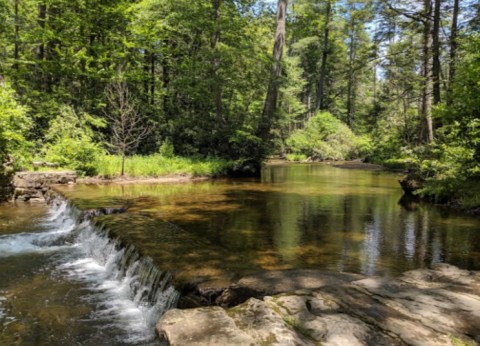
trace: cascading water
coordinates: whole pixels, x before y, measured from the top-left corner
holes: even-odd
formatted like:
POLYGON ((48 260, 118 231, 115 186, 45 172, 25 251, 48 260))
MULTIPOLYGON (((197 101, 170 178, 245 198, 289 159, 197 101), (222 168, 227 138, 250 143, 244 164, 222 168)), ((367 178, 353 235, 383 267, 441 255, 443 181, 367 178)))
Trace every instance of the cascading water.
MULTIPOLYGON (((56 201, 48 216, 42 220, 35 231, 0 236, 0 259, 24 254, 42 254, 54 258, 54 269, 51 275, 67 280, 83 288, 82 300, 94 307, 88 317, 89 324, 96 323, 100 333, 105 333, 108 329, 124 331, 120 333, 113 333, 118 339, 111 344, 134 345, 146 345, 155 343, 154 325, 165 311, 176 305, 179 295, 171 283, 171 276, 167 273, 160 271, 149 258, 140 256, 133 246, 123 248, 118 240, 109 238, 105 232, 97 228, 78 210, 64 201, 56 201)), ((10 317, 2 303, 5 299, 0 289, 0 329, 3 320, 5 326, 10 317)))

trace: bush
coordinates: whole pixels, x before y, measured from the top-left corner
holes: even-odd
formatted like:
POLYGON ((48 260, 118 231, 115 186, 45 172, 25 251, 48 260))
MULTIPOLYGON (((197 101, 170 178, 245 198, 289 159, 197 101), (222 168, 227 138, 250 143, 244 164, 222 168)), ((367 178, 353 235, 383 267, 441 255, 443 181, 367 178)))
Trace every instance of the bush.
POLYGON ((47 146, 44 159, 49 162, 56 163, 58 166, 72 169, 82 175, 92 176, 97 174, 97 160, 102 153, 102 149, 88 138, 84 136, 77 138, 63 137, 58 139, 55 143, 47 146))
POLYGON ((26 140, 26 135, 31 127, 31 120, 27 115, 27 109, 19 104, 15 98, 15 92, 5 81, 4 84, 0 84, 0 175, 3 169, 2 164, 8 160, 8 155, 12 160, 16 169, 24 168, 31 159, 31 155, 30 150, 32 146, 30 142, 26 140))
POLYGON ((159 150, 160 155, 166 158, 171 158, 175 156, 174 151, 174 147, 170 140, 166 138, 160 147, 159 150))
POLYGON ((290 161, 298 162, 305 161, 308 159, 306 155, 302 154, 298 154, 292 153, 291 154, 287 154, 286 157, 287 160, 290 161))
POLYGON ((352 158, 358 154, 356 143, 356 137, 346 124, 343 123, 328 112, 322 112, 315 115, 307 122, 304 129, 294 131, 290 137, 286 141, 287 149, 290 153, 297 154, 302 154, 313 159, 322 160, 343 160, 352 158))
POLYGON ((43 159, 50 162, 55 163, 61 167, 73 169, 82 175, 96 175, 97 158, 105 153, 99 145, 93 141, 93 133, 92 126, 95 125, 98 127, 103 126, 103 122, 85 113, 77 114, 70 106, 65 106, 61 108, 60 115, 53 120, 50 124, 50 128, 47 137, 47 144, 44 148, 43 153, 43 159))

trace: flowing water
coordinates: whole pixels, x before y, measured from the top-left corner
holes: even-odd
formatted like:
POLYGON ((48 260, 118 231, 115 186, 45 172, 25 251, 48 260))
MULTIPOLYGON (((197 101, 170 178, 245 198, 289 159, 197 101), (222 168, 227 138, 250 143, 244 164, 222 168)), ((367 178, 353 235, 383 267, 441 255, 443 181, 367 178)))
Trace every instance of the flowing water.
POLYGON ((203 287, 224 287, 243 275, 265 270, 305 268, 362 273, 368 275, 395 276, 406 270, 427 267, 443 261, 468 269, 480 269, 480 219, 430 205, 403 200, 397 174, 383 172, 340 169, 321 164, 273 165, 265 167, 261 179, 226 179, 182 184, 78 185, 60 189, 70 202, 60 201, 49 208, 38 206, 0 206, 0 345, 141 345, 156 344, 152 326, 163 312, 174 305, 180 294, 172 287, 171 272, 174 283, 194 282, 203 287), (81 209, 128 207, 127 213, 98 216, 91 222, 82 217, 81 209))
POLYGON ((169 283, 169 275, 163 275, 164 283, 162 290, 151 293, 151 285, 145 284, 145 273, 158 272, 142 259, 126 255, 128 250, 94 229, 89 221, 79 222, 79 212, 64 201, 55 205, 48 211, 41 207, 29 206, 3 206, 1 215, 0 256, 0 345, 155 345, 154 325, 164 311, 175 304, 178 294, 169 283))

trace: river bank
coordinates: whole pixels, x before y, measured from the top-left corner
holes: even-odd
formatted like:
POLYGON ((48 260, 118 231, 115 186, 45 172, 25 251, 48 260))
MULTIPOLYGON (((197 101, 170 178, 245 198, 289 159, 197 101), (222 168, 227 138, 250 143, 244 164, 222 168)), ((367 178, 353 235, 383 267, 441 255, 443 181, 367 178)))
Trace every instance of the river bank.
MULTIPOLYGON (((102 183, 56 185, 53 190, 61 196, 50 195, 54 203, 51 209, 59 229, 48 226, 48 237, 41 232, 30 235, 28 225, 6 230, 8 237, 0 237, 0 244, 9 247, 13 239, 29 251, 16 254, 17 245, 12 248, 12 261, 21 258, 25 263, 36 262, 36 257, 50 250, 55 256, 45 253, 45 261, 54 258, 70 263, 66 274, 52 262, 50 270, 63 279, 56 284, 61 292, 70 285, 70 275, 78 279, 78 285, 91 289, 96 303, 84 311, 101 312, 105 304, 103 292, 117 294, 117 288, 122 286, 122 296, 112 299, 125 303, 148 322, 132 332, 122 314, 127 311, 119 305, 112 319, 119 322, 126 333, 138 336, 143 333, 150 339, 162 314, 172 307, 182 308, 165 315, 173 329, 165 332, 172 344, 211 344, 222 335, 225 325, 233 328, 231 336, 238 335, 254 344, 273 344, 296 340, 301 344, 318 343, 334 344, 344 334, 350 344, 378 345, 374 340, 389 342, 399 339, 382 325, 383 311, 387 311, 394 324, 413 320, 408 314, 398 315, 383 306, 372 305, 379 297, 373 294, 359 297, 357 310, 350 312, 348 297, 358 294, 359 281, 373 279, 378 287, 393 285, 393 294, 403 288, 405 282, 396 283, 406 272, 433 268, 442 263, 449 263, 469 272, 480 269, 478 220, 461 214, 449 213, 429 205, 407 205, 400 202, 402 192, 398 185, 398 174, 374 170, 339 169, 323 164, 271 164, 265 166, 261 178, 237 179, 212 179, 190 183, 189 176, 179 183, 102 183), (195 325, 207 320, 212 329, 204 329, 198 339, 178 343, 174 339, 182 336, 182 326, 195 325), (259 331, 258 337, 244 330, 239 320, 259 331), (331 301, 341 307, 331 311, 319 309, 331 301), (94 279, 95 287, 83 279, 85 272, 94 279), (379 317, 378 327, 372 327, 369 318, 379 317), (75 262, 70 257, 72 245, 75 249, 75 262), (346 333, 351 328, 354 332, 353 337, 346 333), (357 317, 366 308, 365 317, 357 317), (363 335, 376 336, 371 340, 363 335)), ((14 300, 20 290, 26 302, 32 295, 28 277, 19 289, 14 271, 3 280, 5 302, 0 301, 8 315, 19 319, 20 313, 14 300)), ((86 320, 96 324, 101 322, 83 315, 68 321, 79 330, 69 340, 79 340, 86 320)), ((40 326, 42 337, 62 337, 64 328, 50 329, 46 318, 40 326)), ((45 307, 31 312, 26 304, 21 306, 21 316, 44 314, 45 307)), ((60 294, 55 300, 66 311, 70 311, 70 301, 60 294)), ((4 328, 6 340, 15 338, 15 323, 4 328)), ((418 296, 424 288, 417 282, 409 286, 418 296)), ((453 331, 454 340, 464 340, 463 329, 453 331)), ((45 289, 36 307, 48 298, 49 290, 45 289)), ((12 263, 0 257, 0 264, 7 268, 12 263)), ((454 284, 455 292, 464 290, 460 284, 454 284)), ((31 329, 22 339, 29 339, 34 334, 31 329)), ((401 304, 394 300, 387 305, 401 304)), ((133 342, 125 345, 144 345, 133 342)))
POLYGON ((205 307, 185 310, 173 309, 166 312, 157 325, 157 332, 170 346, 193 345, 199 346, 242 345, 384 345, 474 346, 480 342, 480 272, 465 271, 447 264, 440 264, 431 269, 419 269, 407 272, 395 279, 373 277, 344 273, 328 273, 312 270, 269 272, 244 278, 226 290, 217 300, 218 305, 233 306, 229 308, 215 307, 205 307))

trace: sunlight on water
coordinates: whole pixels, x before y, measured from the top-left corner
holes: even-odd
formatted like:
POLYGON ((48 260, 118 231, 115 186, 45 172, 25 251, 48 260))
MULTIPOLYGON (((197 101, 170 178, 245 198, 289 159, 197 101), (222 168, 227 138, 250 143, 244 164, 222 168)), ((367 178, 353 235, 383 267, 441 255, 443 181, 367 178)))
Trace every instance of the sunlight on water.
POLYGON ((85 207, 92 205, 109 206, 128 205, 128 214, 102 217, 101 221, 117 235, 138 246, 147 254, 167 269, 178 271, 187 278, 202 282, 204 286, 224 284, 237 277, 261 270, 304 268, 353 272, 371 275, 395 276, 409 269, 428 267, 436 263, 446 262, 468 269, 480 269, 480 259, 474 254, 480 252, 480 220, 430 205, 402 199, 402 191, 398 182, 402 175, 386 172, 339 169, 324 164, 266 165, 261 179, 224 179, 184 184, 86 185, 66 187, 61 190, 76 203, 85 207), (177 230, 168 229, 168 223, 177 226, 177 230))
POLYGON ((58 199, 48 211, 45 207, 7 205, 0 207, 0 345, 111 345, 137 346, 156 344, 154 326, 161 315, 176 304, 179 295, 172 285, 194 282, 203 287, 225 287, 242 276, 264 270, 303 268, 352 272, 374 275, 395 276, 406 270, 427 267, 443 261, 468 269, 480 269, 480 220, 430 205, 402 199, 397 175, 393 173, 343 170, 317 164, 267 166, 261 179, 223 179, 185 184, 81 185, 62 188, 62 192, 71 200, 68 204, 58 199), (128 207, 127 213, 98 216, 93 221, 86 221, 79 208, 128 207))
MULTIPOLYGON (((143 274, 146 262, 137 259, 131 265, 123 266, 125 251, 119 248, 115 242, 97 233, 88 221, 79 224, 75 222, 75 212, 63 201, 50 210, 40 221, 37 232, 0 235, 0 270, 24 263, 27 267, 30 256, 35 264, 29 273, 27 268, 19 267, 37 284, 30 284, 32 291, 29 290, 28 283, 14 276, 7 277, 8 271, 4 270, 0 282, 0 344, 7 344, 19 338, 26 344, 34 336, 36 344, 46 344, 51 337, 50 332, 52 320, 38 321, 33 315, 40 313, 47 317, 49 313, 48 303, 62 297, 58 292, 66 292, 65 307, 64 315, 81 314, 76 317, 77 321, 66 318, 63 322, 68 325, 68 330, 61 329, 52 331, 61 339, 71 340, 72 343, 89 337, 98 344, 102 344, 114 342, 119 345, 143 345, 156 344, 154 330, 154 325, 162 313, 176 303, 179 295, 167 281, 169 277, 164 275, 164 289, 152 294, 153 287, 143 287, 143 274), (22 304, 24 299, 32 300, 32 294, 41 298, 30 306, 22 304), (41 330, 45 324, 45 335, 39 336, 37 332, 30 331, 34 324, 39 325, 34 330, 41 330), (33 317, 30 322, 15 315, 19 312, 33 317), (37 306, 43 299, 46 304, 37 311, 37 306), (68 304, 71 304, 72 311, 68 313, 68 304), (75 313, 76 304, 79 308, 75 313)), ((14 270, 13 274, 20 274, 14 270)))

